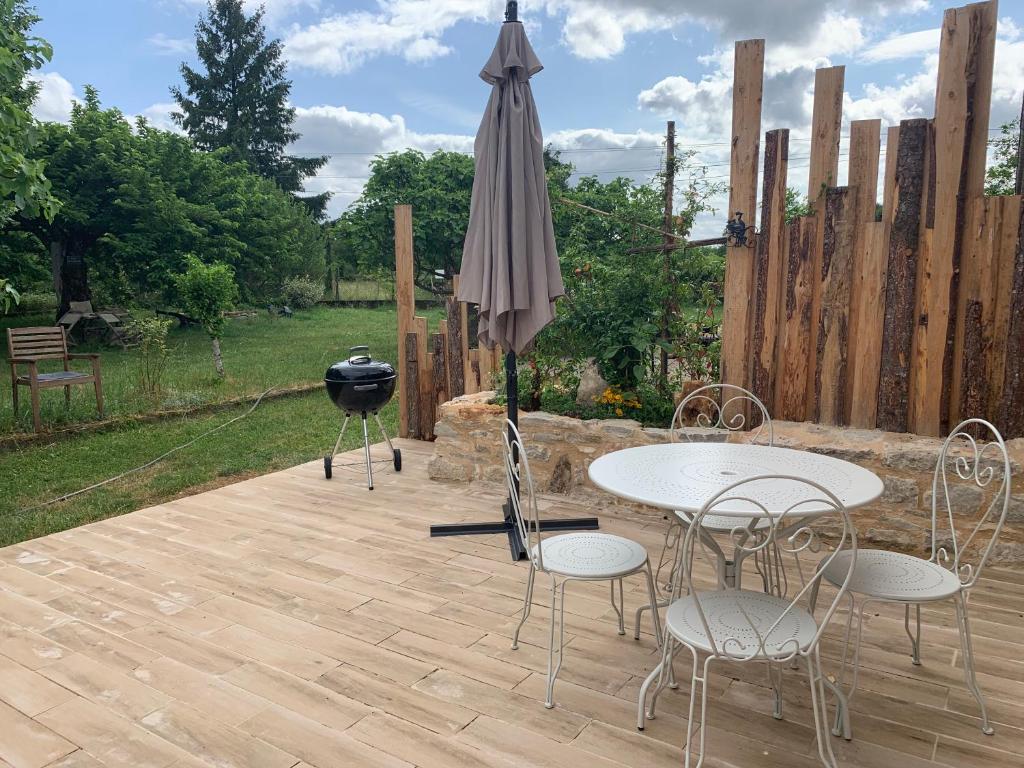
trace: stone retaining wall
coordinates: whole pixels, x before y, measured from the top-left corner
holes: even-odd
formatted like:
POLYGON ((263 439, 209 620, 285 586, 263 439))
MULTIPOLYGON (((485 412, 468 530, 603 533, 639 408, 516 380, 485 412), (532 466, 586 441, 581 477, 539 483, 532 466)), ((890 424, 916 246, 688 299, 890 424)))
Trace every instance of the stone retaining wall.
MULTIPOLYGON (((930 535, 932 475, 942 440, 907 434, 774 421, 775 445, 812 451, 848 460, 870 469, 881 477, 886 488, 879 502, 856 513, 860 544, 926 554, 930 535)), ((594 488, 587 477, 587 467, 596 457, 621 448, 669 441, 667 429, 647 428, 632 420, 582 420, 540 412, 521 413, 520 426, 538 491, 570 495, 603 507, 627 505, 635 511, 646 511, 594 488)), ((493 391, 460 397, 441 406, 436 430, 435 454, 427 469, 431 478, 439 481, 504 483, 500 434, 504 419, 504 407, 491 402, 493 391)), ((994 551, 992 562, 1024 563, 1024 483, 1019 476, 1024 462, 1024 438, 1007 442, 1015 479, 1007 523, 994 551)), ((960 483, 950 488, 950 496, 965 525, 977 517, 987 492, 972 484, 960 483)), ((726 434, 721 431, 690 428, 694 439, 743 441, 744 434, 726 434)), ((662 517, 662 511, 646 509, 653 516, 662 517)))

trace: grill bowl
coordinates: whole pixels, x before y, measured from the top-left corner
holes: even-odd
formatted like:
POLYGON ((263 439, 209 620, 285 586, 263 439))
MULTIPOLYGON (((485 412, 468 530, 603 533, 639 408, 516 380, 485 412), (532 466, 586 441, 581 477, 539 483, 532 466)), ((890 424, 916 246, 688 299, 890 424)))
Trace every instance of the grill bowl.
POLYGON ((353 347, 350 351, 355 353, 346 360, 335 363, 327 369, 324 379, 329 397, 336 406, 347 413, 358 412, 376 412, 388 403, 392 396, 396 385, 397 375, 393 367, 387 362, 374 360, 369 356, 367 347, 353 347))

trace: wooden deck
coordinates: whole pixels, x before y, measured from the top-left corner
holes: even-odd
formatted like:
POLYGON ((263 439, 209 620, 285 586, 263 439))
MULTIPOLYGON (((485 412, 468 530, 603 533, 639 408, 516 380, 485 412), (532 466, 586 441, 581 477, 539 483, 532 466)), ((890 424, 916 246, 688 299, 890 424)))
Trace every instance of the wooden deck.
MULTIPOLYGON (((508 648, 524 587, 525 564, 511 564, 503 538, 428 539, 427 523, 496 517, 500 493, 432 483, 424 475, 430 444, 402 442, 406 468, 400 475, 379 471, 377 490, 368 493, 360 475, 337 470, 329 483, 316 462, 0 550, 0 765, 69 768, 195 766, 254 768, 362 766, 597 768, 680 766, 687 698, 684 689, 663 694, 658 716, 641 735, 634 728, 635 696, 656 657, 655 640, 617 636, 605 586, 572 584, 567 604, 568 648, 553 711, 543 708, 546 629, 543 581, 518 651, 508 648)), ((963 687, 952 610, 926 610, 922 667, 911 666, 900 615, 882 610, 866 627, 861 690, 853 701, 855 739, 834 744, 845 766, 1024 766, 1024 572, 990 569, 972 599, 979 676, 997 732, 989 738, 980 733, 974 702, 963 687)), ((805 678, 787 670, 785 720, 772 720, 764 668, 737 664, 714 679, 709 739, 713 765, 801 768, 817 765, 805 678)), ((655 553, 661 541, 662 522, 602 516, 603 529, 639 538, 655 553)), ((838 643, 828 638, 823 648, 831 668, 838 643)), ((638 605, 641 584, 634 582, 626 607, 638 605)))

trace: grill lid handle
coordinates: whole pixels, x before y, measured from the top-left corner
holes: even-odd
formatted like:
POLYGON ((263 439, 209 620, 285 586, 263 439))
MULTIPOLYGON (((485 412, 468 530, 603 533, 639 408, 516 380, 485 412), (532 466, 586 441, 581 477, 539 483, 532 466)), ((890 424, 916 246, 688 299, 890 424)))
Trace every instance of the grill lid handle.
POLYGON ((368 352, 369 348, 368 345, 358 345, 350 348, 350 357, 348 362, 352 364, 364 364, 370 362, 371 358, 368 352), (358 352, 362 352, 362 354, 357 354, 358 352))

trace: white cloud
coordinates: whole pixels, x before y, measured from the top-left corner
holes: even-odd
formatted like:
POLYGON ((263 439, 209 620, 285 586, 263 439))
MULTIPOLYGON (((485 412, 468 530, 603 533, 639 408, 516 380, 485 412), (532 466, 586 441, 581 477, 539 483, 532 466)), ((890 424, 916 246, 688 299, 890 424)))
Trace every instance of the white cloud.
POLYGON ((70 118, 73 104, 80 100, 75 94, 73 85, 58 72, 47 72, 36 75, 30 75, 30 79, 38 82, 40 87, 37 97, 32 107, 32 113, 38 120, 53 122, 67 122, 70 118))
POLYGON ((159 32, 149 37, 147 41, 153 48, 157 54, 173 56, 185 55, 191 53, 194 49, 195 41, 191 38, 174 38, 167 36, 164 32, 159 32))
POLYGON ((375 155, 410 148, 428 152, 440 149, 472 153, 473 135, 419 133, 408 129, 404 118, 400 115, 385 116, 377 113, 360 112, 341 106, 322 105, 308 108, 297 107, 295 127, 302 137, 288 148, 290 153, 304 155, 329 154, 329 160, 316 176, 306 181, 305 190, 311 193, 329 191, 333 193, 328 212, 330 216, 337 216, 360 195, 369 173, 369 165, 375 155))
POLYGON ((918 58, 937 50, 940 39, 940 29, 936 28, 890 36, 873 44, 859 53, 858 57, 861 61, 872 63, 909 58, 918 58))
POLYGON ((152 126, 164 130, 176 133, 183 133, 182 129, 176 124, 170 114, 178 109, 177 103, 171 102, 162 102, 160 103, 155 103, 144 109, 141 114, 152 126))
POLYGON ((293 66, 334 74, 351 72, 370 60, 382 55, 401 55, 408 61, 421 62, 449 54, 451 49, 440 41, 441 35, 458 21, 495 21, 500 18, 504 2, 497 0, 381 0, 379 12, 353 11, 328 17, 305 27, 293 26, 285 36, 284 44, 287 57, 293 66))
MULTIPOLYGON (((276 23, 294 14, 303 8, 319 8, 321 0, 243 0, 243 5, 247 13, 252 13, 262 6, 265 10, 267 22, 276 23)), ((197 11, 204 12, 209 0, 177 0, 178 4, 190 12, 197 11)))
MULTIPOLYGON (((816 0, 693 0, 683 3, 678 0, 545 0, 540 10, 524 9, 524 23, 536 30, 542 17, 561 25, 561 40, 574 55, 587 59, 607 59, 622 53, 630 35, 673 27, 688 22, 703 25, 729 40, 750 36, 766 37, 775 43, 769 56, 769 67, 787 71, 798 62, 807 65, 806 51, 830 50, 849 53, 864 43, 860 18, 868 14, 878 17, 926 7, 924 0, 839 0, 829 5, 816 0)), ((293 25, 284 40, 292 64, 332 74, 348 73, 379 56, 404 56, 407 60, 422 61, 449 54, 450 49, 441 38, 457 22, 496 22, 501 18, 504 0, 378 0, 379 11, 343 11, 306 26, 293 25)))

